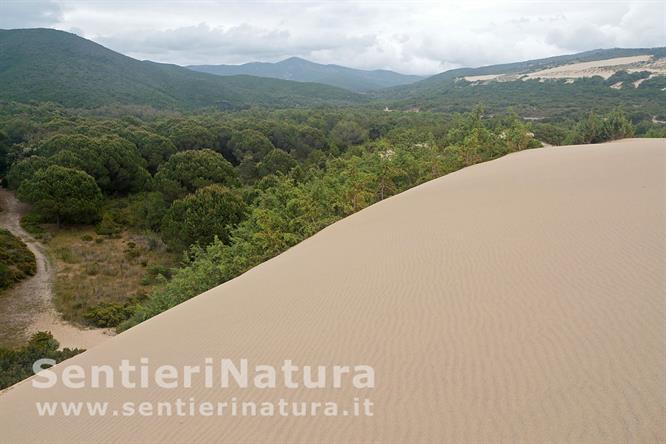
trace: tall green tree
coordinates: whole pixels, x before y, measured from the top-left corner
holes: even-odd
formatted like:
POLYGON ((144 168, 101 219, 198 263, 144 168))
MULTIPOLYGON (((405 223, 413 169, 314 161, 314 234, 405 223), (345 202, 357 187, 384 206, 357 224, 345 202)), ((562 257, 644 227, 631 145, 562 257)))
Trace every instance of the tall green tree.
POLYGON ((257 166, 257 169, 260 176, 265 176, 271 174, 275 174, 279 173, 286 174, 297 165, 296 160, 286 152, 280 149, 272 149, 261 161, 257 166))
POLYGON ((24 181, 31 179, 37 171, 46 168, 52 164, 49 159, 39 156, 31 156, 14 163, 9 170, 7 176, 8 187, 14 190, 18 189, 24 181))
POLYGON ((200 189, 182 199, 174 201, 164 218, 162 225, 162 235, 167 244, 177 250, 182 250, 194 244, 204 246, 210 244, 216 236, 224 242, 228 242, 230 230, 242 220, 245 212, 245 204, 241 195, 236 191, 220 185, 211 185, 200 189))
POLYGON ((169 137, 171 141, 179 151, 207 149, 212 149, 216 147, 218 143, 217 139, 214 133, 202 125, 190 120, 186 120, 175 124, 170 128, 169 137))
POLYGON ((160 165, 168 160, 177 150, 176 146, 168 139, 157 134, 142 130, 130 132, 129 136, 136 146, 139 153, 146 163, 146 168, 151 174, 155 173, 160 165))
POLYGON ((248 129, 234 134, 229 141, 228 146, 234 156, 240 163, 239 170, 239 176, 244 182, 248 183, 258 178, 259 174, 257 167, 258 163, 270 152, 276 148, 264 134, 256 130, 248 129))
POLYGON ((8 137, 3 133, 5 132, 0 131, 0 177, 4 177, 9 164, 8 158, 9 144, 8 137))
POLYGON ((45 220, 56 222, 59 228, 62 223, 92 223, 97 220, 102 203, 102 194, 94 179, 84 171, 53 165, 46 169, 42 169, 36 172, 32 178, 24 182, 20 187, 17 194, 21 200, 31 203, 45 220))
POLYGON ((52 156, 64 150, 69 150, 76 152, 88 149, 89 146, 94 143, 90 137, 82 134, 62 134, 58 133, 48 138, 38 145, 37 152, 41 155, 47 157, 52 156))
POLYGON ((339 147, 344 148, 354 145, 360 144, 364 142, 368 139, 368 131, 359 125, 357 122, 349 120, 343 120, 338 122, 332 130, 330 135, 333 142, 339 147))
POLYGON ((207 150, 195 150, 179 152, 174 155, 165 163, 161 165, 155 177, 158 189, 166 195, 168 199, 173 200, 184 196, 195 191, 199 188, 216 183, 229 186, 234 186, 238 183, 233 166, 220 154, 214 151, 206 149, 207 150))
POLYGON ((107 194, 119 194, 123 195, 144 190, 149 184, 150 176, 145 167, 145 162, 132 142, 120 137, 114 135, 98 137, 71 136, 72 145, 67 145, 67 140, 62 138, 57 141, 62 146, 58 152, 48 159, 51 163, 84 171, 94 177, 101 190, 107 194))

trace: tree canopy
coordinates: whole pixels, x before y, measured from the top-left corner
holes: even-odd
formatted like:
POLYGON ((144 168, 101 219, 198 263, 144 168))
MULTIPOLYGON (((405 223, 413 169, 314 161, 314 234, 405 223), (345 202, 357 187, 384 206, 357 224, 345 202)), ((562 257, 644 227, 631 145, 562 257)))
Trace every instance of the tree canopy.
POLYGON ((228 242, 230 230, 241 221, 245 212, 245 204, 241 196, 238 192, 223 186, 215 184, 204 187, 182 199, 174 201, 171 207, 166 214, 162 226, 162 233, 167 244, 176 249, 182 250, 194 244, 204 246, 210 244, 216 236, 223 242, 228 242))
POLYGON ((102 202, 102 194, 94 179, 84 171, 53 165, 37 171, 32 178, 22 183, 18 191, 18 195, 21 200, 31 203, 46 220, 56 222, 59 226, 62 222, 71 223, 92 223, 97 220, 102 202))
POLYGON ((232 165, 220 154, 208 149, 203 150, 191 150, 177 153, 170 157, 168 161, 161 165, 155 177, 159 189, 172 200, 182 197, 203 187, 214 183, 232 186, 237 184, 236 174, 232 165))

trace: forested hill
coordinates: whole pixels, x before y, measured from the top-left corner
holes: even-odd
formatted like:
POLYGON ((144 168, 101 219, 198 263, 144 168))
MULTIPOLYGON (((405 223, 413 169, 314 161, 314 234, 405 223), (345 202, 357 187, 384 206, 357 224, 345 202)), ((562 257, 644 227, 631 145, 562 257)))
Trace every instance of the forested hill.
MULTIPOLYGON (((632 114, 643 113, 642 120, 666 120, 666 48, 597 50, 576 54, 509 64, 451 70, 414 83, 361 94, 325 84, 244 75, 222 76, 199 72, 183 67, 133 59, 70 33, 49 29, 22 29, 18 30, 0 30, 0 101, 35 102, 51 101, 67 107, 86 108, 120 105, 148 106, 160 109, 189 110, 204 108, 234 111, 255 105, 277 108, 364 104, 373 108, 412 109, 452 112, 467 112, 482 102, 490 113, 501 113, 511 106, 520 116, 536 119, 571 115, 592 110, 607 112, 620 105, 632 114)), ((301 59, 289 59, 282 64, 288 68, 284 75, 298 80, 311 79, 330 84, 330 69, 335 68, 348 75, 346 68, 329 65, 316 65, 301 59)), ((355 90, 369 87, 361 82, 358 71, 351 77, 337 77, 339 83, 355 90)), ((383 71, 367 72, 373 74, 373 82, 388 72, 383 71)), ((390 74, 382 82, 395 80, 390 74)))
POLYGON ((225 76, 243 74, 264 77, 307 82, 316 82, 360 92, 367 91, 413 83, 425 78, 421 76, 399 74, 389 70, 360 70, 332 64, 319 64, 296 57, 292 57, 276 63, 267 63, 255 62, 238 65, 195 65, 187 67, 196 71, 225 76))
POLYGON ((223 77, 197 72, 174 65, 135 60, 70 33, 49 29, 22 29, 18 30, 0 30, 0 100, 28 101, 52 101, 65 106, 89 108, 115 104, 147 105, 152 107, 177 109, 209 107, 236 109, 254 105, 281 107, 308 106, 324 103, 333 104, 346 104, 358 101, 360 96, 349 91, 326 85, 245 76, 223 77))
POLYGON ((585 110, 607 111, 619 105, 632 111, 642 111, 648 114, 663 116, 666 105, 666 48, 649 48, 631 49, 615 48, 589 51, 581 53, 528 61, 474 68, 462 68, 447 71, 415 83, 383 90, 376 96, 391 108, 431 110, 448 112, 469 110, 479 103, 484 103, 490 112, 502 112, 512 106, 520 115, 537 118, 553 116, 565 116, 585 110))
POLYGON ((612 48, 610 49, 598 49, 577 53, 532 60, 486 66, 475 68, 461 68, 449 70, 425 79, 416 86, 421 87, 422 85, 431 84, 444 80, 454 79, 463 76, 472 76, 496 74, 512 74, 533 72, 542 69, 576 63, 597 61, 623 57, 630 57, 644 55, 655 55, 658 57, 666 57, 666 48, 612 48))

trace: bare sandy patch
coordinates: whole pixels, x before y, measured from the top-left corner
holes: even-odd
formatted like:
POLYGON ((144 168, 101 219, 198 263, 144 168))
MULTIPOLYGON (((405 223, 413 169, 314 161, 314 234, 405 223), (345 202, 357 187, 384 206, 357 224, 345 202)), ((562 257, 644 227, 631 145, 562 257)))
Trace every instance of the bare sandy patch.
POLYGON ((468 76, 463 77, 465 78, 464 79, 470 82, 484 81, 488 81, 497 79, 498 77, 502 75, 503 74, 491 74, 489 75, 468 76))

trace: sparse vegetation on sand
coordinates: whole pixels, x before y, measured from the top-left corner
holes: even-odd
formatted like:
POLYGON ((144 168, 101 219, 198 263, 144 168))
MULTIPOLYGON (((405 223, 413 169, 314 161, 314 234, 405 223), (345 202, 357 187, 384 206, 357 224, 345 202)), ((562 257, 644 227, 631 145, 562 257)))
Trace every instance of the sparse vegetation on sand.
POLYGON ((142 300, 156 284, 170 277, 171 269, 176 264, 175 255, 167 252, 163 243, 153 235, 136 233, 125 231, 112 236, 100 236, 90 227, 72 227, 59 230, 49 230, 51 239, 47 244, 56 268, 55 289, 55 305, 67 321, 99 327, 113 327, 128 318, 133 312, 133 305, 142 300))

